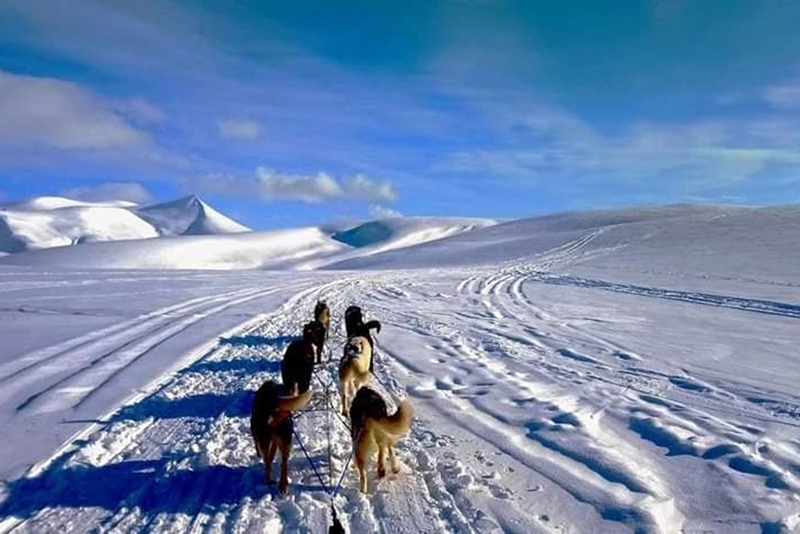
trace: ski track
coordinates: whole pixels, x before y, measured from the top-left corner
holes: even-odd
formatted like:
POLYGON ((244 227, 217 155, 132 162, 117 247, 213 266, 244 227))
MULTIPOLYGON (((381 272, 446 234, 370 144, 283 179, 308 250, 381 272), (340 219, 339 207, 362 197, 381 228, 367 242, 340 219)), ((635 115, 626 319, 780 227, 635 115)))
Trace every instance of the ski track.
MULTIPOLYGON (((786 532, 800 524, 800 440, 790 440, 739 420, 800 424, 800 402, 707 379, 677 368, 674 373, 649 364, 647 354, 638 354, 535 302, 525 291, 526 284, 562 285, 794 318, 800 317, 800 308, 790 304, 610 283, 549 272, 583 258, 586 246, 601 233, 592 232, 530 262, 493 269, 430 271, 427 276, 369 272, 302 290, 275 311, 219 341, 190 365, 166 377, 6 488, 0 511, 0 532, 140 532, 156 530, 190 532, 321 532, 327 530, 329 499, 295 440, 290 467, 290 496, 283 499, 263 483, 263 469, 253 450, 248 421, 252 394, 266 379, 279 379, 279 364, 286 346, 309 318, 316 298, 326 298, 334 313, 326 363, 315 378, 315 406, 323 401, 324 384, 333 384, 332 405, 339 406, 334 376, 343 340, 342 311, 355 302, 385 326, 378 340, 375 385, 393 405, 408 394, 417 409, 411 434, 397 443, 402 472, 379 481, 371 462, 368 497, 357 492, 357 475, 351 464, 335 503, 344 526, 353 532, 786 532), (677 461, 704 475, 700 481, 683 479, 665 466, 677 461), (698 508, 693 501, 711 496, 721 509, 698 508)), ((270 289, 247 289, 185 301, 37 352, 0 369, 7 374, 0 395, 10 395, 15 386, 47 378, 41 389, 17 408, 45 410, 67 398, 76 406, 144 353, 206 315, 266 294, 270 289)), ((314 408, 297 417, 296 429, 328 486, 338 480, 351 452, 349 433, 339 417, 314 408), (332 464, 328 465, 326 429, 330 427, 332 464)))

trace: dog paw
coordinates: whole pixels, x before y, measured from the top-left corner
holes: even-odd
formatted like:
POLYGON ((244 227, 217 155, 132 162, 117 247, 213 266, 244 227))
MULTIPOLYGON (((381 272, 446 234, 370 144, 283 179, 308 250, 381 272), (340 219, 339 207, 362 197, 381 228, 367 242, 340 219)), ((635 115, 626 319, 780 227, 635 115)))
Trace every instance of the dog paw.
POLYGON ((379 467, 378 470, 378 478, 384 478, 386 475, 386 469, 381 467, 379 467))
POLYGON ((279 492, 281 496, 285 497, 288 493, 288 481, 286 481, 282 480, 279 485, 279 492))
POLYGON ((392 473, 397 474, 401 471, 400 467, 398 466, 393 466, 392 469, 392 473))

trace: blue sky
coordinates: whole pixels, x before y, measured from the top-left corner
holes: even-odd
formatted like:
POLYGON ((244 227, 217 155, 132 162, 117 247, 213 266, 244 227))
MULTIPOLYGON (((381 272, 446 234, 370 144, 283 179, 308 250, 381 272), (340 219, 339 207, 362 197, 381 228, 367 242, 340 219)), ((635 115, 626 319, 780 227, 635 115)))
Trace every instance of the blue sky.
POLYGON ((25 1, 0 0, 0 199, 7 201, 34 195, 65 194, 90 199, 122 197, 148 203, 196 192, 223 211, 256 228, 284 227, 384 214, 520 217, 553 211, 626 205, 696 202, 770 204, 800 201, 800 2, 706 1, 547 2, 470 0, 441 2, 209 2, 25 1))

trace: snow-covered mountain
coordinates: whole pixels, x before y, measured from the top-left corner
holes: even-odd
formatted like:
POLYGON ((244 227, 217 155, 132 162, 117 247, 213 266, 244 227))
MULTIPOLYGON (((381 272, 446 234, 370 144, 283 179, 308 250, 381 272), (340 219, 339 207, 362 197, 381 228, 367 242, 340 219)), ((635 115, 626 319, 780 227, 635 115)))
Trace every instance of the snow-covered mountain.
POLYGON ((142 208, 132 203, 123 201, 99 202, 86 202, 60 197, 39 197, 20 202, 0 206, 0 251, 7 254, 91 242, 145 239, 166 235, 214 235, 247 232, 248 228, 219 213, 194 195, 176 201, 142 208))
MULTIPOLYGON (((86 243, 79 247, 66 247, 31 251, 7 256, 0 260, 4 264, 73 268, 180 269, 240 270, 245 269, 284 269, 307 270, 357 257, 410 246, 467 232, 494 224, 494 220, 484 219, 432 218, 397 218, 372 221, 343 230, 335 230, 319 227, 308 227, 284 230, 250 232, 237 234, 220 232, 215 235, 189 235, 187 230, 171 236, 168 231, 176 232, 187 225, 185 220, 178 222, 179 216, 170 216, 176 211, 180 215, 187 213, 178 202, 146 209, 152 223, 162 230, 164 237, 142 241, 122 241, 102 243, 86 243)), ((194 218, 194 228, 231 228, 210 215, 210 208, 204 204, 205 219, 194 218)))
POLYGON ((135 210, 136 214, 156 228, 160 235, 213 235, 241 233, 250 231, 250 229, 227 217, 214 209, 194 194, 186 197, 170 202, 150 206, 135 210))

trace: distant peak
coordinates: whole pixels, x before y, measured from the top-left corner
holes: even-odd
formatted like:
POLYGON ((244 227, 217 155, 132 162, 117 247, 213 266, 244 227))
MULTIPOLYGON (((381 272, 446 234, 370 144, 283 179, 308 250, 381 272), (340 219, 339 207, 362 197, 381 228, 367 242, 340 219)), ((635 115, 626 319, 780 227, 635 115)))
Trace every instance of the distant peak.
POLYGON ((206 203, 196 194, 191 194, 187 196, 180 199, 175 202, 188 205, 198 204, 202 205, 206 203))

